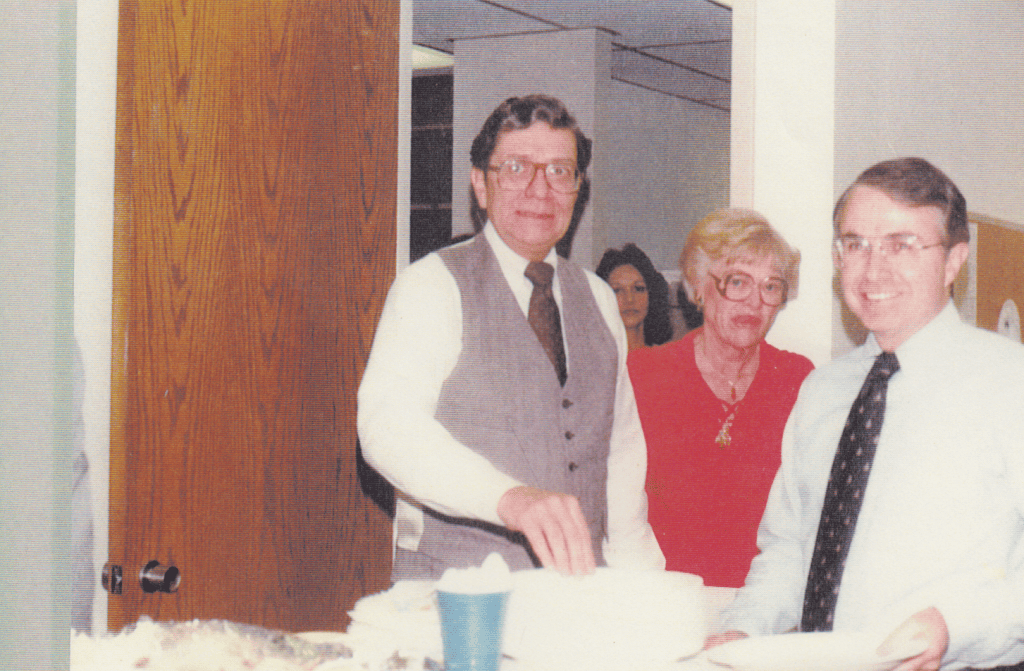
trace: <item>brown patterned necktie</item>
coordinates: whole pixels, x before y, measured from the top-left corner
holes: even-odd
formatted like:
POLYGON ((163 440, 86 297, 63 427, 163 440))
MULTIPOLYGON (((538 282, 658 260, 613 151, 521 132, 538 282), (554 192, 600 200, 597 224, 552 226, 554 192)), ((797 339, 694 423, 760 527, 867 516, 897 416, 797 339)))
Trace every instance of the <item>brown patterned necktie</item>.
POLYGON ((800 631, 831 631, 842 576, 883 422, 888 381, 900 368, 894 353, 882 352, 877 358, 850 410, 831 469, 820 519, 806 587, 800 631))
POLYGON ((567 376, 565 355, 562 337, 559 311, 553 296, 552 285, 554 269, 550 264, 535 261, 529 263, 524 274, 534 285, 529 304, 528 320, 554 367, 561 385, 564 386, 567 376))

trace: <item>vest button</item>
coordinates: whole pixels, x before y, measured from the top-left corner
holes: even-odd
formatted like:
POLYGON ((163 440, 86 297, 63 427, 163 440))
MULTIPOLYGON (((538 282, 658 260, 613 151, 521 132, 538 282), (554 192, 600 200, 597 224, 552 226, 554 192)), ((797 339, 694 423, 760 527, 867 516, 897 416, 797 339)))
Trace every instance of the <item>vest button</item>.
POLYGON ((568 471, 573 472, 578 468, 578 464, 575 462, 570 462, 568 465, 568 471))
POLYGON ((570 399, 566 398, 562 400, 562 407, 566 409, 572 406, 574 404, 573 403, 570 399))
POLYGON ((566 431, 564 435, 567 440, 571 440, 574 436, 575 434, 571 431, 566 431))

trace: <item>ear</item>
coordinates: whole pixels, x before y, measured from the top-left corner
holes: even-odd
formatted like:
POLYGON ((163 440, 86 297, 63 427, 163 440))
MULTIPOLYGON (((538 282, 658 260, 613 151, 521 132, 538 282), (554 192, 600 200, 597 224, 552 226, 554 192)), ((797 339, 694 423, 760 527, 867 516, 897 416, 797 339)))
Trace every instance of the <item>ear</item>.
POLYGON ((968 243, 961 241, 948 250, 945 269, 945 286, 948 287, 953 283, 962 266, 965 262, 969 254, 970 249, 968 243))
POLYGON ((476 167, 472 167, 470 176, 471 184, 479 206, 485 210, 488 206, 487 200, 486 177, 484 171, 476 167))
POLYGON ((696 295, 695 289, 685 277, 682 280, 683 287, 691 303, 703 309, 703 299, 696 295))

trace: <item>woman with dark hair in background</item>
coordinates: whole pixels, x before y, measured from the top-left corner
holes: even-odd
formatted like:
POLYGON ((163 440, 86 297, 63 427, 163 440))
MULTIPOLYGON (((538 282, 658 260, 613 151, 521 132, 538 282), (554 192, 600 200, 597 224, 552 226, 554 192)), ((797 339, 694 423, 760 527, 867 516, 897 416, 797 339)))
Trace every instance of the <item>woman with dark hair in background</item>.
POLYGON ((669 290, 667 281, 655 268, 647 255, 633 243, 627 243, 622 250, 609 249, 605 252, 595 272, 611 286, 617 297, 619 309, 627 334, 627 339, 630 350, 668 342, 673 335, 669 312, 669 290))

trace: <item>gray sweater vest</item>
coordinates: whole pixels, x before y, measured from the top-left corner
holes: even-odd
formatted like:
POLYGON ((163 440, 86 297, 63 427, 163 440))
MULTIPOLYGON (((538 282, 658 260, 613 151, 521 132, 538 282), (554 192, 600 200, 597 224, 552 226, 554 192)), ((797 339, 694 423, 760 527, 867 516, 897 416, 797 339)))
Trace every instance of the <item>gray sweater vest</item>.
MULTIPOLYGON (((458 440, 484 456, 499 469, 529 485, 578 497, 592 536, 595 556, 602 565, 601 543, 606 534, 606 489, 609 442, 613 421, 618 354, 615 341, 598 308, 584 272, 574 264, 560 259, 557 268, 562 296, 561 320, 566 342, 569 374, 564 388, 560 386, 555 371, 510 289, 486 238, 480 234, 470 243, 439 252, 461 291, 463 336, 461 356, 442 388, 435 417, 458 440)), ((482 521, 447 516, 428 509, 418 553, 402 553, 395 561, 421 565, 411 573, 436 578, 439 567, 479 565, 490 551, 499 551, 514 571, 539 565, 522 535, 482 521)), ((472 486, 452 478, 451 487, 472 486)), ((396 564, 396 574, 410 575, 396 564)))

